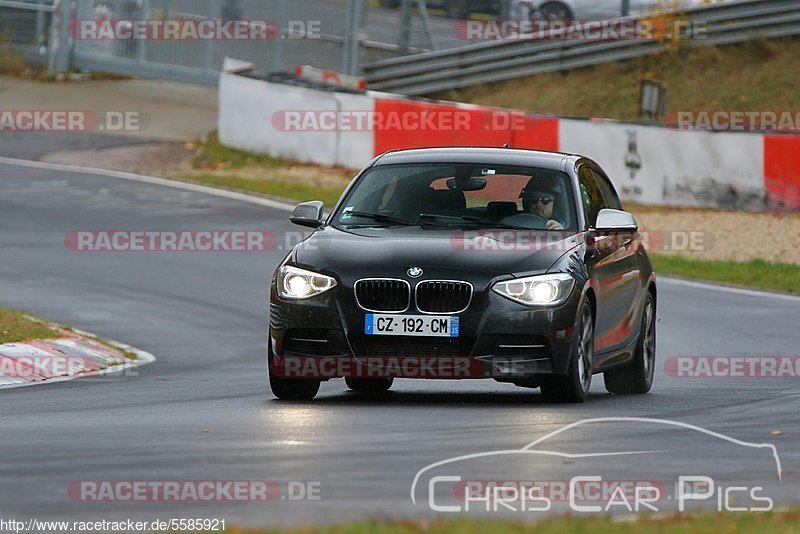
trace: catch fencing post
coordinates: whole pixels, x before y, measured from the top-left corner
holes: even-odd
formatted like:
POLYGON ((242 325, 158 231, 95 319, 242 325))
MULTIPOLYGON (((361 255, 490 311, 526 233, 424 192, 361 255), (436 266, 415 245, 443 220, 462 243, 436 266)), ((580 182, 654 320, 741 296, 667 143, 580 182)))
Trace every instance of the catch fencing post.
POLYGON ((402 56, 409 53, 410 42, 411 38, 412 12, 411 0, 401 0, 401 23, 400 34, 399 51, 402 56))
POLYGON ((272 53, 271 70, 274 72, 280 72, 285 69, 284 50, 283 35, 282 35, 285 16, 285 0, 276 0, 275 22, 278 24, 277 33, 271 43, 272 47, 272 53))
POLYGON ((71 14, 71 0, 60 0, 57 7, 57 14, 60 18, 54 17, 54 21, 58 19, 59 25, 57 32, 58 40, 55 62, 55 71, 59 74, 64 74, 69 71, 70 55, 70 49, 69 26, 71 14))
POLYGON ((359 61, 361 25, 363 5, 363 0, 349 0, 347 26, 347 33, 345 55, 345 73, 351 75, 358 75, 360 68, 360 59, 359 61))
MULTIPOLYGON (((204 44, 204 76, 214 71, 214 64, 216 52, 216 43, 215 39, 207 39, 204 44)), ((221 14, 216 11, 218 4, 213 0, 207 0, 206 5, 206 9, 207 19, 214 21, 218 20, 221 14)))
MULTIPOLYGON (((144 63, 147 59, 147 48, 148 44, 147 39, 143 39, 138 42, 137 53, 137 61, 140 63, 144 63)), ((150 12, 150 0, 143 0, 142 7, 142 19, 149 20, 151 15, 150 12)))

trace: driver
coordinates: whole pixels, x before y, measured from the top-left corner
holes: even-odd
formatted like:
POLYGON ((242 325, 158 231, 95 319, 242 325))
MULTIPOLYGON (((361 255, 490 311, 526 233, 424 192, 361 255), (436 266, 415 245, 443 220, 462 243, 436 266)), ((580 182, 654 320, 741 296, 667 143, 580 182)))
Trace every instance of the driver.
POLYGON ((533 177, 519 195, 522 200, 524 212, 535 214, 547 220, 546 228, 550 230, 562 230, 567 226, 565 222, 552 216, 556 202, 559 201, 561 194, 558 182, 557 180, 549 177, 533 177))

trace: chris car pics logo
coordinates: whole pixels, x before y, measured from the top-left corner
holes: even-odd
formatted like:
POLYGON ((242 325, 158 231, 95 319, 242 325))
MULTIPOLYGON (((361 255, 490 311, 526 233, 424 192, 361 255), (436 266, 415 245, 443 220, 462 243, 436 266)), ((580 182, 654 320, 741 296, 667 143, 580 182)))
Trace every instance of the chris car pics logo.
MULTIPOLYGON (((449 458, 428 465, 418 471, 413 480, 410 495, 413 503, 441 513, 486 512, 511 512, 528 513, 545 512, 560 506, 570 513, 581 513, 685 511, 695 508, 709 508, 726 512, 764 512, 774 509, 773 491, 782 481, 782 467, 774 444, 748 442, 690 424, 664 419, 629 417, 609 417, 581 420, 564 426, 519 449, 493 450, 449 458), (657 433, 639 434, 635 442, 647 441, 646 435, 658 436, 653 448, 617 450, 610 446, 603 450, 605 440, 597 438, 591 452, 573 453, 541 448, 546 441, 562 443, 557 438, 566 438, 569 444, 577 443, 569 432, 589 432, 583 427, 590 425, 598 432, 597 425, 653 425, 675 431, 679 440, 705 439, 713 446, 705 448, 697 447, 696 451, 706 451, 714 459, 718 454, 713 444, 747 455, 754 451, 753 462, 764 463, 763 480, 749 477, 746 482, 732 481, 728 473, 718 477, 705 468, 689 467, 698 464, 696 456, 690 459, 673 457, 684 448, 669 449, 670 443, 678 443, 657 433), (486 475, 488 466, 498 471, 506 458, 514 480, 502 476, 472 477, 466 473, 479 472, 486 475), (543 461, 549 474, 554 469, 568 476, 558 480, 541 477, 536 461, 543 461), (638 461, 620 462, 615 458, 640 457, 638 461), (533 468, 529 474, 524 468, 533 468)), ((621 432, 616 426, 606 426, 603 431, 621 432)), ((710 458, 703 465, 714 466, 717 462, 710 458)))

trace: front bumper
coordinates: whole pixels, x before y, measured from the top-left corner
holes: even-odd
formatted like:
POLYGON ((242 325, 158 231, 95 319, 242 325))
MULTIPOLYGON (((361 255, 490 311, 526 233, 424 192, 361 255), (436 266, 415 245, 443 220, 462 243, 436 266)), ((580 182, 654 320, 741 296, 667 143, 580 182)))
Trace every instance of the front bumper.
MULTIPOLYGON (((524 381, 544 374, 567 374, 575 341, 575 324, 581 298, 581 291, 576 287, 565 304, 554 308, 540 307, 534 308, 515 303, 491 291, 489 286, 475 289, 470 307, 460 314, 460 337, 454 338, 365 335, 364 330, 365 311, 356 305, 352 287, 341 285, 319 296, 301 301, 290 301, 279 298, 273 282, 270 303, 270 352, 273 371, 288 377, 327 378, 350 377, 435 378, 439 379, 492 378, 503 381, 524 381)), ((404 314, 419 314, 413 308, 404 314)))

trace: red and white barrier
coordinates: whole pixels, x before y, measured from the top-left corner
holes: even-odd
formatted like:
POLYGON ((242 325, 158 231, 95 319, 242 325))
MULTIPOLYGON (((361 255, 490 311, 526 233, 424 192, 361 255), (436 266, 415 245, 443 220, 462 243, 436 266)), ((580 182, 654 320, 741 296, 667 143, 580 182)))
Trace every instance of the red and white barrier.
POLYGON ((773 135, 757 133, 722 133, 674 130, 660 127, 601 120, 580 120, 533 116, 519 111, 417 99, 370 91, 354 94, 281 84, 240 76, 241 62, 230 62, 220 79, 219 132, 221 142, 235 148, 304 162, 360 168, 375 156, 391 149, 446 146, 500 146, 578 153, 596 160, 608 173, 623 198, 649 204, 716 207, 738 209, 800 209, 800 135, 773 135))
POLYGON ((764 174, 764 184, 771 208, 796 210, 800 208, 800 135, 763 135, 764 174))
POLYGON ((219 136, 222 143, 242 150, 311 163, 357 167, 369 161, 373 156, 374 139, 372 131, 327 131, 310 129, 303 131, 284 131, 274 123, 282 116, 296 111, 313 112, 318 116, 325 112, 337 114, 345 110, 372 110, 374 99, 363 96, 267 82, 232 74, 223 74, 220 85, 219 118, 219 136))
POLYGON ((763 209, 765 199, 764 193, 762 136, 758 134, 740 133, 718 133, 672 130, 660 127, 644 126, 607 121, 560 120, 559 146, 562 151, 585 155, 597 161, 609 175, 623 199, 649 204, 664 204, 686 206, 710 206, 740 209, 763 209))
POLYGON ((295 73, 298 77, 319 83, 352 89, 366 89, 367 85, 366 80, 362 77, 341 74, 334 71, 315 68, 307 65, 297 65, 295 68, 295 73))

